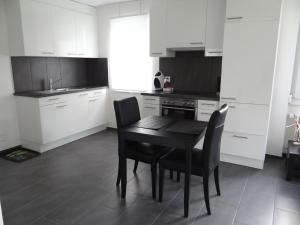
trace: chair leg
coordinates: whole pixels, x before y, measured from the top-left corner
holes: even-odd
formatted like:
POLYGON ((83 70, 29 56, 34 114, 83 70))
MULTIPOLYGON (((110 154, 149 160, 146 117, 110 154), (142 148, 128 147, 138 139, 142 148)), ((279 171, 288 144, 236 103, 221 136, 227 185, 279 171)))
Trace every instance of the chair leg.
POLYGON ((138 166, 138 161, 136 159, 135 161, 133 173, 136 174, 138 166))
POLYGON ((177 171, 177 180, 178 184, 180 181, 180 177, 181 175, 179 171, 177 171))
POLYGON ((173 170, 170 170, 170 179, 173 179, 173 170))
POLYGON ((165 170, 163 168, 159 168, 159 202, 162 202, 163 200, 163 196, 164 180, 165 170))
POLYGON ((121 171, 120 173, 121 169, 120 167, 121 167, 120 163, 121 163, 119 159, 118 170, 118 172, 116 186, 119 186, 121 181, 121 171))
POLYGON ((209 175, 205 176, 203 176, 203 180, 204 192, 205 202, 207 210, 208 215, 211 215, 210 205, 209 196, 209 175))
POLYGON ((214 171, 215 187, 216 185, 217 195, 220 196, 221 195, 219 181, 219 166, 217 166, 214 171))
POLYGON ((152 195, 153 199, 156 199, 156 194, 157 178, 157 163, 156 165, 155 163, 151 165, 152 182, 152 195))

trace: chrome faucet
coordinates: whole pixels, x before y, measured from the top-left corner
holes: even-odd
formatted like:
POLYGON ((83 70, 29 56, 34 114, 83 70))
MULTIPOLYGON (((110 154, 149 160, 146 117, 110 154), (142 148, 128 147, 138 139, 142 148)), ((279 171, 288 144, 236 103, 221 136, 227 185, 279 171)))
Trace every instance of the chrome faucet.
POLYGON ((54 84, 62 80, 61 78, 54 81, 53 80, 51 77, 49 80, 49 90, 52 91, 54 90, 53 87, 54 84))

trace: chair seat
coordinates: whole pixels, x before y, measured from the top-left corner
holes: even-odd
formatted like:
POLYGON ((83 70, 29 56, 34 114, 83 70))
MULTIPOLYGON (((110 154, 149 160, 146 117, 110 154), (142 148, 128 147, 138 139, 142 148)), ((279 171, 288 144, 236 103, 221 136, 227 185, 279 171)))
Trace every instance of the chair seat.
MULTIPOLYGON (((185 150, 179 149, 177 149, 171 152, 170 152, 164 156, 159 160, 159 163, 160 167, 165 168, 163 169, 173 170, 181 172, 185 172, 186 165, 185 162, 185 158, 186 158, 185 154, 185 150)), ((203 172, 202 159, 202 150, 194 148, 192 152, 192 170, 191 172, 192 174, 201 176, 203 172)))
POLYGON ((125 151, 126 157, 131 159, 140 161, 146 163, 153 163, 158 161, 162 156, 166 154, 171 150, 170 148, 153 145, 146 143, 132 142, 130 142, 126 144, 125 151))

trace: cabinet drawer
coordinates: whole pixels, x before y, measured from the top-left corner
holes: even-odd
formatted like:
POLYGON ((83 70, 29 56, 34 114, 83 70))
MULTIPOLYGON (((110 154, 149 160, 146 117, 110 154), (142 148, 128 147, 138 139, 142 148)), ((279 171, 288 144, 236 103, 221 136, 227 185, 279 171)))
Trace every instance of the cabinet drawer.
POLYGON ((208 122, 209 121, 212 114, 213 114, 214 110, 204 110, 200 109, 202 110, 198 110, 197 120, 202 121, 208 122))
POLYGON ((143 99, 143 104, 146 105, 159 105, 160 103, 160 98, 155 96, 144 96, 143 99))
MULTIPOLYGON (((269 107, 264 105, 236 104, 238 103, 226 103, 229 105, 229 109, 227 115, 225 123, 225 131, 259 135, 266 135, 268 127, 269 117, 269 107)), ((225 102, 221 102, 221 104, 225 104, 225 102)))
POLYGON ((159 105, 145 104, 143 106, 143 117, 154 116, 159 116, 160 114, 160 109, 159 105))
POLYGON ((224 132, 222 137, 221 148, 221 153, 233 155, 243 157, 263 160, 265 156, 266 150, 266 138, 265 136, 253 135, 249 135, 240 133, 236 133, 224 132))
POLYGON ((198 103, 198 109, 210 110, 214 110, 213 111, 218 109, 219 107, 219 102, 217 101, 209 101, 199 100, 198 103))
POLYGON ((65 95, 57 95, 59 96, 54 96, 42 98, 39 99, 39 102, 40 106, 45 106, 55 104, 63 103, 67 101, 69 96, 65 95))
POLYGON ((92 97, 94 97, 106 95, 106 89, 102 89, 100 90, 96 90, 91 92, 92 97))

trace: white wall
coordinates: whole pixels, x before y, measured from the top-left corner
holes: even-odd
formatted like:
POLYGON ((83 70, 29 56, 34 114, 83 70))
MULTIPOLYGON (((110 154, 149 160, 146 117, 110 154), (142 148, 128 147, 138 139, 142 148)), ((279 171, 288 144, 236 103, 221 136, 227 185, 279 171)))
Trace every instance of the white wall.
POLYGON ((0 0, 0 151, 19 145, 20 145, 18 123, 17 118, 16 107, 13 95, 14 91, 13 83, 12 78, 11 65, 10 58, 8 52, 9 52, 7 38, 6 23, 4 3, 4 0, 0 0))
POLYGON ((267 153, 276 156, 281 156, 283 151, 286 130, 285 126, 287 121, 289 97, 290 93, 294 69, 294 64, 295 60, 300 18, 300 0, 284 0, 284 4, 283 6, 278 49, 278 55, 276 67, 271 110, 271 114, 268 140, 267 153))
MULTIPOLYGON (((99 45, 100 57, 108 58, 108 54, 109 50, 108 48, 109 44, 110 23, 110 19, 119 17, 130 16, 145 14, 149 14, 149 0, 137 0, 133 1, 121 3, 102 6, 97 8, 98 21, 99 33, 99 45)), ((113 101, 122 99, 130 97, 137 97, 139 103, 141 114, 142 112, 142 97, 139 93, 118 91, 110 90, 109 93, 109 127, 117 128, 116 127, 115 115, 113 107, 113 101)), ((153 70, 153 75, 159 70, 158 58, 154 59, 153 70)))

